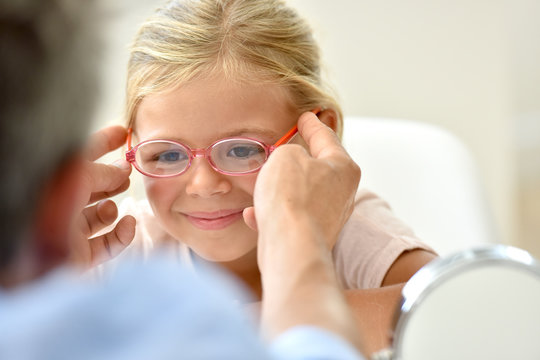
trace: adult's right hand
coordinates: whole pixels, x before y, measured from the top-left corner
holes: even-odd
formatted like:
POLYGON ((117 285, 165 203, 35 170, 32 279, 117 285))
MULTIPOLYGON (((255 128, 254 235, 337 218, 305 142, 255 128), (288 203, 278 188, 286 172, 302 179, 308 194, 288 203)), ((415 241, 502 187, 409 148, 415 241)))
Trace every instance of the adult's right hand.
POLYGON ((120 126, 111 126, 97 132, 91 136, 85 155, 86 159, 81 182, 81 196, 79 201, 80 215, 75 227, 75 233, 71 244, 71 258, 77 264, 87 268, 97 265, 114 257, 123 251, 132 242, 135 232, 135 219, 131 216, 125 216, 116 224, 112 230, 98 236, 93 235, 114 223, 118 215, 118 210, 115 203, 108 198, 124 191, 129 187, 129 176, 131 172, 131 164, 122 158, 111 164, 98 163, 94 161, 110 152, 119 148, 125 143, 127 132, 125 128, 120 126))

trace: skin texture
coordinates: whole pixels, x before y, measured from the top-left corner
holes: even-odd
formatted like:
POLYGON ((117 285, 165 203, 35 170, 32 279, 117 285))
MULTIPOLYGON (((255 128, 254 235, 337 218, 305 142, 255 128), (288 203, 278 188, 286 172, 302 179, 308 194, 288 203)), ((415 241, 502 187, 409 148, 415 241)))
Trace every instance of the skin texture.
POLYGON ((125 143, 127 132, 123 127, 115 126, 99 131, 91 136, 85 155, 82 173, 80 177, 81 185, 81 194, 79 200, 79 207, 83 210, 75 223, 74 233, 72 237, 72 247, 71 256, 73 261, 85 268, 91 267, 113 258, 123 251, 132 241, 135 231, 135 219, 131 216, 125 216, 119 220, 115 227, 104 234, 93 237, 94 234, 111 225, 116 220, 118 213, 115 203, 107 198, 125 191, 130 186, 129 176, 131 172, 131 165, 126 160, 118 160, 112 164, 105 164, 93 162, 103 155, 120 147, 125 143))

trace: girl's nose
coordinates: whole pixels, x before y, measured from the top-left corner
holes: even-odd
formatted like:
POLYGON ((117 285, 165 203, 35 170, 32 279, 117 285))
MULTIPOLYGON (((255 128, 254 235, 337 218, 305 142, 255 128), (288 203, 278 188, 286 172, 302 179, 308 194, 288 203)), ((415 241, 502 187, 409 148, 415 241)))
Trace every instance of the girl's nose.
POLYGON ((228 193, 231 189, 231 183, 226 175, 221 174, 214 170, 209 163, 204 157, 196 157, 193 161, 190 167, 185 174, 181 175, 188 177, 188 180, 186 188, 186 193, 191 196, 206 198, 213 196, 228 193))

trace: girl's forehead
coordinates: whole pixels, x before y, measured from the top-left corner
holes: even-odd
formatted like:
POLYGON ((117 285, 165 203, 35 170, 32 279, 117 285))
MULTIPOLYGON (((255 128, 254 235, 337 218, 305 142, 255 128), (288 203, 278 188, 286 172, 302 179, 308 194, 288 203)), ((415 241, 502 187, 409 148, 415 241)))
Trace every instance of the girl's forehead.
POLYGON ((241 135, 257 135, 263 137, 262 140, 271 140, 294 125, 298 115, 297 109, 291 104, 287 91, 278 85, 227 81, 220 79, 211 78, 191 82, 163 92, 149 95, 141 100, 135 117, 134 128, 136 135, 141 141, 158 138, 172 138, 193 142, 213 141, 219 138, 241 135))
POLYGON ((174 104, 184 106, 205 104, 217 106, 224 105, 234 106, 238 105, 277 106, 283 105, 285 103, 291 103, 291 98, 289 92, 285 87, 274 82, 254 79, 250 81, 233 78, 229 78, 222 75, 214 75, 206 77, 200 77, 167 89, 145 96, 142 102, 149 102, 158 105, 169 107, 174 104))

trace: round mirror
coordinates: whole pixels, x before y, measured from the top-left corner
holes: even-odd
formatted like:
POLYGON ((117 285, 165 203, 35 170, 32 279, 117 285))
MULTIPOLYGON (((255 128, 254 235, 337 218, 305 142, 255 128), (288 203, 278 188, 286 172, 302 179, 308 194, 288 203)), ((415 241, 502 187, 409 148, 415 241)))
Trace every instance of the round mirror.
POLYGON ((403 299, 397 316, 391 351, 378 353, 373 359, 426 360, 508 359, 540 360, 540 264, 525 251, 511 247, 499 245, 461 252, 451 256, 437 259, 420 270, 405 286, 402 293, 403 299))

